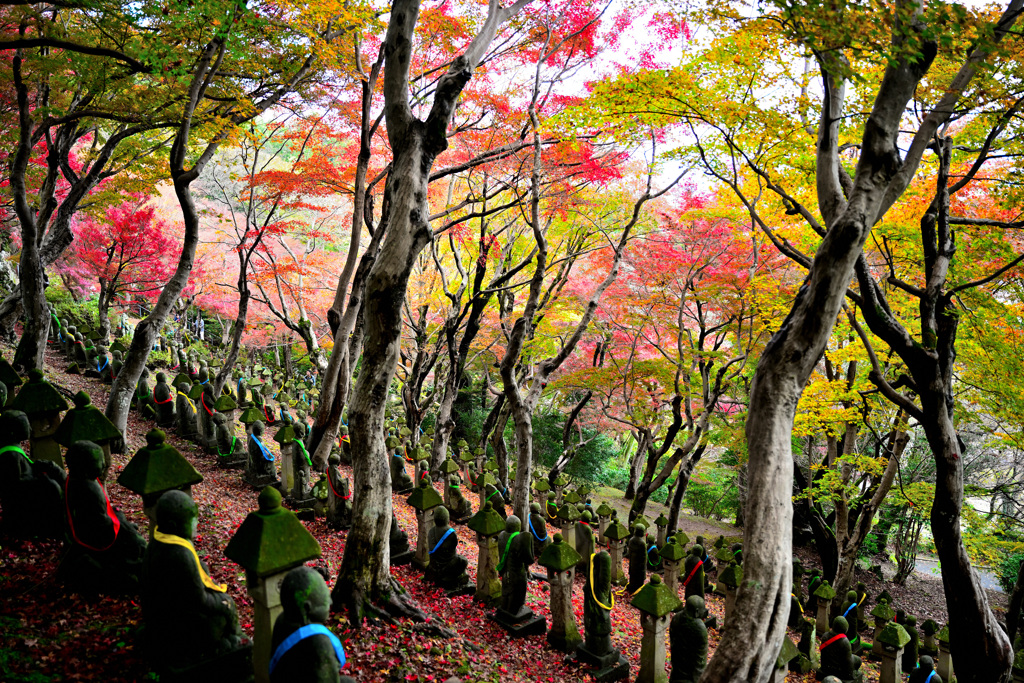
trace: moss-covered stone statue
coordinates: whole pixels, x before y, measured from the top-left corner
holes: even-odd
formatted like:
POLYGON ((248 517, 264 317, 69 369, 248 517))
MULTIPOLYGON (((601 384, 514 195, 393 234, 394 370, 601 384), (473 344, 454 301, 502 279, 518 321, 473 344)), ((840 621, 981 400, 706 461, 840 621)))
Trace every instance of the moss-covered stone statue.
POLYGON ((56 463, 46 460, 34 460, 21 448, 21 443, 29 439, 31 430, 28 418, 22 411, 7 410, 0 414, 0 505, 3 509, 2 528, 6 535, 18 537, 62 538, 64 530, 62 491, 65 479, 64 471, 56 463))
POLYGON ((907 683, 944 683, 943 679, 935 670, 934 660, 929 655, 924 655, 920 657, 920 663, 916 668, 910 669, 910 675, 907 683))
POLYGON ((469 500, 463 495, 461 486, 462 482, 458 475, 452 474, 448 479, 448 483, 450 508, 450 512, 453 523, 460 524, 467 522, 473 514, 472 506, 469 500))
POLYGON ((528 530, 533 537, 533 546, 535 559, 538 558, 545 548, 552 543, 552 539, 546 527, 546 522, 542 513, 541 507, 538 502, 532 502, 530 506, 530 513, 528 517, 528 530))
POLYGON ((848 629, 846 633, 854 653, 860 652, 861 646, 859 631, 859 622, 857 614, 857 594, 855 590, 851 590, 847 592, 846 599, 842 605, 840 613, 846 620, 848 624, 848 629))
POLYGON ((412 479, 408 474, 405 467, 405 460, 401 453, 401 449, 396 447, 393 452, 391 458, 389 459, 391 472, 392 484, 392 490, 398 493, 402 493, 410 491, 415 487, 412 479))
POLYGON ((69 472, 65 485, 65 509, 69 550, 60 570, 61 578, 74 590, 87 593, 115 593, 138 594, 146 542, 121 511, 114 508, 100 479, 104 469, 104 454, 100 447, 89 441, 78 441, 70 446, 65 457, 69 472))
POLYGON ((629 568, 627 590, 630 594, 634 593, 646 582, 647 558, 647 547, 644 534, 644 527, 638 524, 633 527, 633 532, 627 544, 627 556, 629 568))
POLYGON ((137 383, 135 395, 135 406, 139 414, 146 419, 156 419, 156 412, 152 394, 149 382, 150 373, 148 368, 144 367, 137 383))
POLYGON ((505 530, 498 535, 499 562, 497 566, 497 571, 501 577, 501 600, 499 608, 492 617, 513 636, 541 634, 546 632, 546 620, 542 617, 536 617, 525 603, 530 566, 534 561, 532 535, 521 531, 521 522, 516 515, 507 515, 505 522, 505 530))
POLYGON ((706 667, 708 650, 708 632, 701 616, 705 611, 705 604, 702 596, 694 595, 686 599, 684 609, 673 616, 670 628, 670 642, 672 667, 670 679, 670 683, 697 683, 706 667))
POLYGON ((156 420, 158 425, 165 428, 173 425, 175 420, 175 411, 174 394, 167 382, 167 378, 165 372, 158 372, 156 375, 156 384, 153 391, 153 400, 155 407, 157 416, 156 420))
POLYGON ((343 477, 339 468, 341 458, 337 452, 332 452, 328 459, 328 466, 326 474, 328 486, 328 496, 326 510, 326 518, 329 525, 336 529, 347 529, 351 526, 352 512, 352 493, 347 478, 343 477))
POLYGON ((251 673, 250 647, 240 628, 234 601, 226 591, 226 585, 215 583, 193 547, 198 517, 197 506, 189 495, 173 489, 163 494, 156 504, 157 526, 145 557, 144 586, 142 600, 147 654, 160 671, 181 675, 189 671, 206 680, 242 680, 251 673))
POLYGON ((182 379, 176 386, 175 412, 177 420, 176 425, 176 429, 179 436, 185 439, 194 439, 196 434, 197 426, 197 422, 196 407, 193 401, 188 396, 190 386, 187 380, 182 379))
POLYGON ((264 431, 263 423, 257 420, 253 425, 248 441, 248 458, 246 466, 246 479, 249 484, 261 490, 266 486, 278 481, 277 469, 274 455, 264 441, 263 437, 264 431))
POLYGON ((701 545, 694 545, 689 551, 684 564, 682 575, 683 579, 684 599, 688 598, 695 595, 703 598, 705 591, 705 576, 703 559, 704 549, 701 545))
POLYGON ((427 579, 447 590, 455 590, 468 586, 469 578, 466 572, 468 561, 457 553, 459 539, 453 527, 449 525, 450 519, 448 510, 442 506, 436 506, 433 513, 434 526, 428 531, 427 540, 429 562, 424 573, 427 579))
POLYGON ((614 607, 614 599, 612 593, 612 566, 611 557, 605 550, 594 556, 588 588, 584 591, 584 641, 577 649, 576 655, 578 661, 598 669, 594 674, 596 680, 609 681, 629 677, 629 665, 619 651, 612 646, 611 637, 611 611, 614 607))
POLYGON ((330 613, 331 601, 330 593, 322 575, 310 567, 302 566, 288 572, 282 582, 280 592, 282 612, 274 624, 269 669, 270 683, 290 683, 294 681, 313 683, 354 683, 354 679, 339 674, 346 662, 344 650, 339 638, 323 625, 330 613))
POLYGON ((861 664, 861 658, 853 654, 851 645, 847 635, 849 624, 843 616, 837 616, 832 622, 832 628, 822 636, 820 649, 821 659, 821 665, 816 674, 817 680, 821 680, 830 675, 837 677, 844 683, 858 683, 862 681, 861 664))
POLYGON ((414 555, 414 551, 410 549, 407 532, 403 531, 398 522, 393 511, 389 535, 389 548, 392 566, 397 566, 410 563, 414 555))

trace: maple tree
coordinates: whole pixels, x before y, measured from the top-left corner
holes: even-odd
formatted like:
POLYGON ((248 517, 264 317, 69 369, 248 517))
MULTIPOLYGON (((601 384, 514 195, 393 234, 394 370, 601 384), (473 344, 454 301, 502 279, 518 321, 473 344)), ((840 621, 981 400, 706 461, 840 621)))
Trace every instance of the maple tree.
POLYGON ((97 327, 102 343, 108 341, 110 330, 109 310, 111 305, 128 306, 153 299, 171 273, 171 259, 176 242, 170 233, 170 226, 157 216, 157 210, 147 197, 138 197, 107 210, 102 219, 84 217, 73 225, 74 246, 61 265, 61 269, 84 291, 91 291, 90 282, 98 283, 97 327))

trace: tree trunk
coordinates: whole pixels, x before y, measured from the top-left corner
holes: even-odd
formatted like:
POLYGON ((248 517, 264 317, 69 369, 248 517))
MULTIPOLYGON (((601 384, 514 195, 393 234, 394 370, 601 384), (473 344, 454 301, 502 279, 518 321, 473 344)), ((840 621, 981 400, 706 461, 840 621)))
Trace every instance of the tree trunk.
POLYGON ((233 324, 228 352, 220 369, 217 373, 214 380, 214 395, 219 397, 239 357, 241 346, 241 340, 246 327, 248 307, 251 297, 251 293, 247 285, 248 260, 243 254, 243 248, 241 245, 237 251, 240 264, 239 275, 236 282, 239 295, 238 308, 233 324))
POLYGON ((98 331, 101 345, 106 345, 109 340, 110 331, 109 308, 110 299, 112 294, 110 285, 105 278, 100 278, 100 291, 97 303, 97 315, 98 331))
POLYGON ((635 497, 640 477, 646 457, 646 448, 638 435, 634 432, 632 435, 637 444, 637 449, 632 458, 630 463, 629 478, 623 497, 626 500, 631 500, 635 497))
POLYGON ((1022 561, 1018 573, 1017 578, 1012 591, 1007 610, 1006 619, 1008 637, 1012 644, 1021 628, 1021 618, 1022 604, 1024 604, 1024 561, 1022 561))

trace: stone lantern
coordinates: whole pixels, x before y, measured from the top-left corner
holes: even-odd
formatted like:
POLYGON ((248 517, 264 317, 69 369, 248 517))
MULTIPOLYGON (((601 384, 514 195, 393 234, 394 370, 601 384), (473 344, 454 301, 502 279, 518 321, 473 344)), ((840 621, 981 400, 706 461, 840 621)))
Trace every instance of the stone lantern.
POLYGON ((239 416, 239 421, 242 422, 246 432, 246 440, 251 435, 252 429, 252 425, 264 418, 261 410, 250 404, 243 410, 239 416))
POLYGON ((607 526, 612 513, 612 509, 606 502, 602 501, 595 511, 597 515, 599 532, 597 536, 597 543, 604 545, 606 544, 604 537, 607 526))
POLYGON ((737 563, 731 563, 725 570, 720 573, 719 578, 725 589, 724 622, 724 626, 729 623, 730 616, 736 601, 736 592, 743 579, 743 571, 741 566, 737 563))
POLYGON ((611 560, 612 584, 617 585, 626 585, 626 578, 622 565, 624 544, 630 535, 629 530, 617 520, 617 510, 613 510, 611 518, 603 536, 607 539, 608 550, 611 560))
POLYGON ((258 683, 269 683, 269 666, 273 625, 282 610, 280 600, 280 587, 285 575, 290 570, 322 555, 320 545, 294 513, 281 507, 281 495, 274 487, 265 487, 259 497, 259 511, 249 513, 225 548, 225 556, 246 569, 247 590, 253 601, 254 613, 254 636, 253 665, 258 683))
POLYGON ((631 604, 640 611, 640 619, 643 632, 640 657, 640 668, 635 683, 669 683, 665 670, 666 654, 666 632, 669 626, 671 613, 682 605, 677 595, 668 589, 659 575, 654 574, 648 583, 643 586, 632 599, 631 604))
POLYGON ((632 526, 639 525, 644 528, 644 535, 646 536, 647 531, 651 525, 650 521, 645 515, 641 514, 633 521, 632 526))
MULTIPOLYGON (((440 470, 442 474, 441 482, 448 482, 451 475, 457 474, 460 470, 459 466, 454 461, 452 458, 447 458, 441 463, 440 470)), ((450 487, 446 485, 444 489, 443 497, 445 506, 451 509, 450 491, 450 487)))
POLYGON ((214 409, 218 412, 225 415, 226 419, 225 426, 234 434, 235 422, 234 412, 238 406, 236 400, 229 394, 221 394, 214 403, 214 409))
POLYGON ((60 447, 54 437, 60 423, 60 413, 68 409, 68 404, 55 388, 46 381, 41 370, 33 369, 28 372, 28 380, 20 389, 16 397, 8 399, 6 409, 23 411, 27 416, 31 424, 30 451, 32 459, 48 460, 56 463, 63 469, 64 465, 60 447))
POLYGON ((774 669, 769 679, 770 683, 785 683, 789 662, 799 655, 799 651, 797 647, 790 638, 786 636, 779 654, 776 660, 774 669))
POLYGON ((122 434, 103 412, 91 404, 91 400, 88 394, 81 390, 74 398, 75 407, 67 411, 54 435, 54 440, 66 448, 78 441, 86 440, 97 444, 103 450, 105 467, 102 479, 105 481, 111 465, 111 444, 123 440, 122 434))
POLYGON ((501 583, 496 569, 500 559, 497 536, 505 527, 504 521, 493 509, 492 505, 488 501, 483 508, 469 519, 467 526, 477 534, 478 554, 477 579, 474 599, 489 606, 499 604, 501 596, 501 583))
POLYGON ((938 633, 937 636, 939 652, 936 664, 936 673, 945 681, 952 681, 954 670, 951 655, 949 636, 949 627, 947 623, 938 633))
POLYGON ((169 490, 179 490, 191 495, 191 485, 203 482, 203 476, 172 446, 165 442, 165 433, 158 429, 154 429, 146 434, 147 445, 139 449, 124 468, 117 480, 118 484, 142 497, 144 511, 150 523, 150 538, 156 526, 155 506, 161 495, 169 490))
POLYGON ((579 495, 576 491, 570 490, 563 493, 562 498, 562 503, 567 504, 574 507, 579 503, 581 499, 579 495))
POLYGON ((932 619, 928 619, 922 625, 920 630, 923 637, 919 649, 920 655, 927 655, 936 658, 938 653, 938 646, 936 636, 939 630, 938 624, 932 619))
POLYGON ((826 633, 829 629, 829 611, 831 603, 836 594, 827 580, 823 580, 818 588, 814 591, 813 596, 817 599, 816 626, 817 633, 826 633))
MULTIPOLYGON (((459 459, 463 476, 463 481, 470 481, 469 464, 475 460, 474 454, 467 448, 462 448, 460 452, 459 459)), ((460 443, 465 443, 464 441, 460 441, 460 443)))
POLYGON ((582 559, 578 552, 564 542, 561 534, 555 534, 553 542, 546 547, 538 559, 538 564, 549 570, 551 627, 547 634, 547 640, 554 648, 572 654, 583 640, 580 634, 573 609, 572 598, 574 566, 582 559))
POLYGON ((443 502, 442 498, 431 485, 429 476, 421 479, 418 486, 407 499, 407 503, 416 510, 417 524, 417 542, 413 564, 421 570, 425 570, 430 560, 428 543, 427 539, 430 526, 433 521, 433 510, 443 502))
POLYGON ((487 484, 496 485, 497 481, 491 473, 486 471, 480 471, 474 480, 472 480, 473 490, 477 491, 479 495, 479 507, 483 508, 487 500, 486 488, 487 484))
POLYGON ((563 541, 575 550, 576 546, 575 533, 575 524, 580 518, 580 514, 576 508, 566 500, 561 506, 558 511, 558 516, 562 530, 563 541))
POLYGON ((656 529, 657 527, 656 538, 656 542, 659 548, 664 548, 667 538, 668 524, 669 520, 662 512, 655 521, 656 529))
POLYGON ((881 648, 878 638, 888 623, 892 622, 896 614, 889 604, 887 600, 882 598, 869 614, 874 618, 874 625, 872 646, 871 650, 872 658, 877 658, 881 648))
POLYGON ((273 438, 279 445, 281 457, 281 475, 282 487, 287 498, 293 494, 296 473, 294 455, 296 434, 293 425, 285 424, 276 431, 273 438))
POLYGON ((734 553, 728 549, 723 547, 718 549, 714 556, 720 569, 714 589, 714 593, 724 597, 726 594, 726 588, 722 580, 722 570, 734 562, 734 553))
POLYGON ((688 535, 682 531, 677 531, 673 536, 676 540, 676 542, 680 547, 685 549, 690 542, 688 535))
POLYGON ((674 594, 678 594, 678 578, 680 569, 686 556, 686 552, 682 546, 678 544, 677 539, 673 536, 668 538, 660 553, 662 563, 664 583, 674 594))
POLYGON ((872 653, 881 660, 879 683, 902 683, 902 661, 904 647, 911 641, 911 637, 900 624, 890 621, 876 638, 872 653))

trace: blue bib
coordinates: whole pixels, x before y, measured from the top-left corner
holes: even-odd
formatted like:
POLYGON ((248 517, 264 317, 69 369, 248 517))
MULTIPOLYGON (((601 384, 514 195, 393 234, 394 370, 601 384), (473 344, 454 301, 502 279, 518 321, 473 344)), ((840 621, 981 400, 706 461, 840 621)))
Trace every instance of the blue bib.
POLYGON ((429 551, 429 554, 434 554, 435 551, 437 551, 447 538, 454 532, 454 528, 449 528, 448 530, 437 543, 434 548, 429 551))
POLYGON ((268 461, 274 461, 274 456, 255 434, 251 434, 251 439, 256 443, 260 450, 264 458, 268 461))
POLYGON ((329 638, 339 662, 339 667, 344 667, 346 663, 346 657, 341 643, 337 636, 321 624, 309 624, 298 629, 288 636, 275 650, 269 662, 269 673, 273 672, 280 660, 288 651, 302 640, 315 635, 324 635, 329 638))
POLYGON ((547 541, 548 537, 547 532, 543 538, 539 537, 536 533, 533 527, 532 522, 532 515, 528 517, 528 526, 530 531, 533 536, 537 541, 542 543, 547 541))

